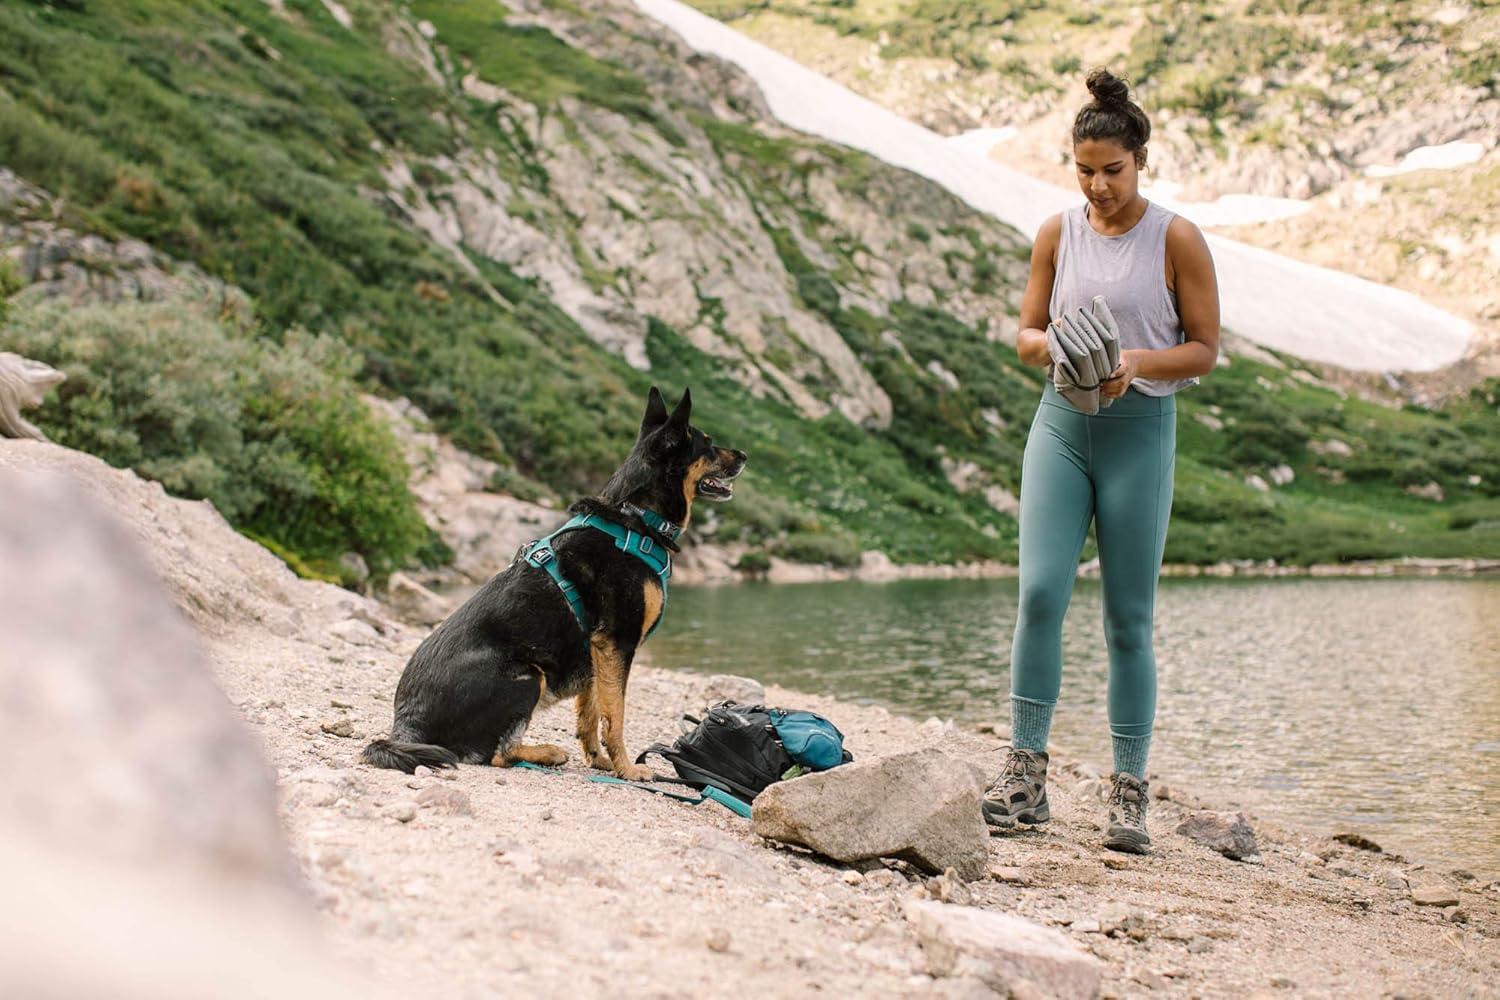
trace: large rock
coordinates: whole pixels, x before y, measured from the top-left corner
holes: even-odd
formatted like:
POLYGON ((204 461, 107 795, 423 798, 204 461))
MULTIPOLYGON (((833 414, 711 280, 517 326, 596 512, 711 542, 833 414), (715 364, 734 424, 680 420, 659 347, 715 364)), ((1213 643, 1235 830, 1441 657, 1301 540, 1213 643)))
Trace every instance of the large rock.
MULTIPOLYGON (((6 995, 44 997, 111 996, 124 1000, 387 994, 329 956, 279 825, 273 781, 258 746, 218 687, 190 629, 130 536, 76 481, 56 474, 7 470, 0 460, 0 724, 7 745, 0 755, 0 885, 5 885, 5 906, 0 908, 0 960, 6 995)), ((47 445, 10 443, 45 455, 62 451, 47 445)))
POLYGON ((1065 998, 1092 998, 1100 994, 1102 963, 1076 947, 1064 934, 1014 915, 930 901, 909 900, 904 909, 925 954, 930 974, 936 977, 979 981, 1002 996, 1031 995, 1065 998))
POLYGON ((430 626, 438 624, 453 610, 455 605, 438 594, 423 586, 405 573, 395 572, 390 575, 386 593, 386 601, 395 613, 404 621, 421 626, 430 626))
POLYGON ((982 785, 973 768, 936 750, 928 749, 857 762, 770 786, 755 799, 752 815, 753 831, 765 838, 803 845, 836 860, 849 862, 880 857, 902 858, 935 875, 950 867, 967 880, 983 879, 987 872, 988 833, 981 814, 982 785))
POLYGON ((709 677, 705 689, 705 701, 707 705, 713 705, 723 701, 732 701, 748 705, 765 704, 765 690, 763 685, 754 679, 735 675, 717 674, 709 677))
POLYGON ((1187 816, 1177 828, 1176 832, 1234 860, 1259 861, 1259 851, 1253 830, 1243 813, 1231 813, 1200 810, 1187 816))
POLYGON ((290 879, 295 870, 278 825, 274 782, 256 744, 213 679, 193 632, 129 537, 72 481, 54 474, 0 471, 4 513, 0 521, 0 716, 8 748, 0 757, 0 780, 16 816, 51 843, 72 839, 91 856, 143 862, 196 860, 219 870, 290 879))

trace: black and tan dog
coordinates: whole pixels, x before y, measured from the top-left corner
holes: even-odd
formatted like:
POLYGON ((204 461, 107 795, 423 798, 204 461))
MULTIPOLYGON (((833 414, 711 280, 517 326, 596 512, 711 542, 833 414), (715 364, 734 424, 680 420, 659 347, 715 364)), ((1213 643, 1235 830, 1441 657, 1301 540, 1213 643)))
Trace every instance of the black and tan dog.
MULTIPOLYGON (((520 742, 535 711, 562 697, 576 697, 577 733, 586 761, 628 779, 650 780, 652 771, 629 760, 624 741, 624 698, 634 653, 664 611, 664 583, 646 562, 621 548, 605 531, 583 527, 555 537, 556 568, 575 589, 580 608, 577 614, 548 571, 519 556, 436 628, 413 653, 397 686, 391 738, 370 743, 361 755, 368 764, 411 772, 420 764, 448 767, 460 762, 506 766, 522 761, 553 766, 566 762, 567 752, 556 745, 527 745, 520 742)), ((577 501, 570 510, 611 522, 667 551, 678 551, 673 537, 687 522, 695 499, 727 501, 747 458, 743 452, 717 446, 690 422, 691 398, 687 391, 670 416, 660 392, 653 386, 636 443, 626 460, 597 497, 577 501)))

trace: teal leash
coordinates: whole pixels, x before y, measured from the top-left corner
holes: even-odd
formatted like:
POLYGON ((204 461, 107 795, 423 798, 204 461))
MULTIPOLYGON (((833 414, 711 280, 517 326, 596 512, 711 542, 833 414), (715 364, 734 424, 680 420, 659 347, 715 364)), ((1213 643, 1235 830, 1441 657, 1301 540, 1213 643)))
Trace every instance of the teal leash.
MULTIPOLYGON (((586 778, 590 783, 625 786, 693 805, 701 804, 706 801, 716 802, 745 819, 751 818, 751 806, 713 786, 705 786, 700 795, 689 795, 652 787, 647 784, 605 775, 591 775, 586 778)), ((552 774, 566 774, 562 769, 538 765, 528 762, 517 762, 511 766, 552 774)))

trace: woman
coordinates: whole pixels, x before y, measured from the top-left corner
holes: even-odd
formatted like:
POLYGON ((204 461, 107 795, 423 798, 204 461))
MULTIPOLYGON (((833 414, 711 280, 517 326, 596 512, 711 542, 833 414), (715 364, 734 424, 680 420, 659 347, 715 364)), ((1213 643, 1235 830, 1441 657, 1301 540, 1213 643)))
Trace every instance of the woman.
POLYGON ((1146 854, 1147 760, 1155 711, 1156 667, 1152 645, 1153 607, 1172 498, 1176 416, 1173 394, 1214 369, 1219 341, 1219 302, 1213 263, 1203 236, 1194 224, 1144 199, 1137 189, 1151 127, 1143 111, 1129 99, 1126 82, 1099 68, 1086 79, 1093 99, 1078 112, 1072 129, 1076 172, 1086 203, 1045 221, 1037 235, 1021 309, 1017 349, 1023 363, 1041 366, 1051 361, 1046 326, 1102 294, 1119 328, 1120 363, 1100 387, 1101 409, 1087 416, 1062 397, 1049 380, 1032 425, 1023 460, 1020 507, 1020 603, 1012 651, 1012 743, 1005 767, 984 795, 986 822, 1002 830, 1049 820, 1046 780, 1048 734, 1061 680, 1061 628, 1090 522, 1096 526, 1110 667, 1108 702, 1115 763, 1105 845, 1117 850, 1146 854))

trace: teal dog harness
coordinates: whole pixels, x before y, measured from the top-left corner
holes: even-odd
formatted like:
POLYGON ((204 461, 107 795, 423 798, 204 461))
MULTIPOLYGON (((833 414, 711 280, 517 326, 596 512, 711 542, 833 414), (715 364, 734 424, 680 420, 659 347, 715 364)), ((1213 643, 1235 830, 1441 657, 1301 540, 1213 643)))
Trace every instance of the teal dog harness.
MULTIPOLYGON (((592 625, 581 595, 574 583, 566 578, 559 567, 553 540, 569 532, 589 528, 603 532, 613 538, 617 548, 639 559, 648 566, 658 579, 662 592, 662 610, 642 641, 650 637, 665 616, 671 567, 670 551, 650 537, 592 514, 576 515, 551 534, 528 543, 521 551, 521 556, 528 564, 546 571, 560 589, 585 635, 591 633, 592 625)), ((652 530, 673 541, 679 536, 681 527, 648 510, 626 503, 621 509, 626 513, 639 516, 652 530)))

